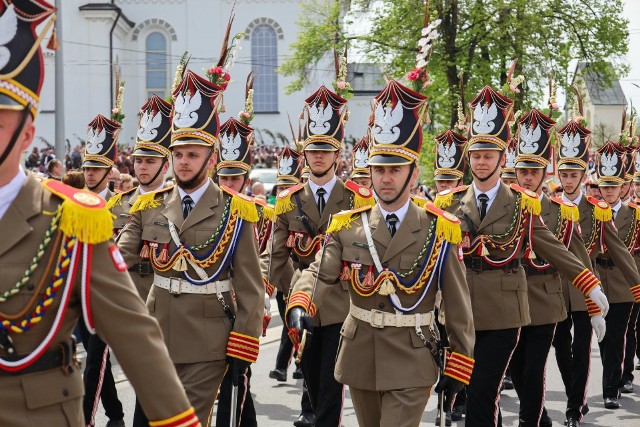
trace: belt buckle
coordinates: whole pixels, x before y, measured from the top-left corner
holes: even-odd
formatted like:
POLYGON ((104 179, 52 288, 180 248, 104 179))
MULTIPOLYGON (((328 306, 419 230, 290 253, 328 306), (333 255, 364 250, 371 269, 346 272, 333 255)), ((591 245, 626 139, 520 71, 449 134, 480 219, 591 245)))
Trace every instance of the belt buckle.
POLYGON ((181 288, 182 278, 170 277, 169 280, 169 293, 173 295, 177 295, 181 294, 181 288), (175 287, 174 285, 175 282, 175 287))
POLYGON ((372 327, 377 328, 384 328, 384 312, 383 312, 379 310, 372 310, 370 311, 371 315, 371 318, 370 323, 372 327))

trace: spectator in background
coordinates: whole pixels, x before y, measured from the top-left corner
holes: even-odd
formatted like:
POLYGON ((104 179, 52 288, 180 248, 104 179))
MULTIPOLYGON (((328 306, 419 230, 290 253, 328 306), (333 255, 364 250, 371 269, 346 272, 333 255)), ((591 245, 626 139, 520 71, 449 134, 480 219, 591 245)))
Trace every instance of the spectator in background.
POLYGON ((265 190, 263 183, 259 181, 255 181, 251 187, 252 196, 260 199, 266 201, 266 197, 265 190))
POLYGON ((62 182, 74 188, 81 189, 85 188, 85 183, 84 174, 82 170, 71 170, 64 174, 63 179, 62 177, 62 182))
POLYGON ((133 181, 133 177, 130 175, 126 173, 120 175, 120 177, 117 182, 120 184, 117 187, 117 191, 121 193, 123 193, 133 189, 134 188, 133 181))
POLYGON ((113 167, 109 175, 108 180, 108 187, 110 191, 115 192, 119 192, 120 188, 120 177, 121 175, 119 170, 115 167, 113 167))
POLYGON ((74 147, 73 152, 71 155, 71 159, 72 169, 80 169, 82 164, 82 156, 81 151, 82 147, 81 146, 78 146, 74 147))
POLYGON ((33 147, 31 154, 27 157, 25 164, 26 168, 31 170, 35 168, 36 169, 38 168, 40 163, 39 160, 40 158, 37 147, 33 147))
POLYGON ((46 174, 48 178, 59 180, 63 178, 64 173, 64 169, 63 165, 61 161, 57 159, 51 159, 46 166, 46 174))

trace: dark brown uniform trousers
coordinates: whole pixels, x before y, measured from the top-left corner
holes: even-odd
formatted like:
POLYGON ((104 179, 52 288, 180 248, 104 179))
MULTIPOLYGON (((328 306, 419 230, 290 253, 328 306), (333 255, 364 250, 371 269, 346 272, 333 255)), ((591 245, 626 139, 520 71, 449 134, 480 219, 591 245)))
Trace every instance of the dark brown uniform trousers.
POLYGON ((622 367, 624 359, 626 333, 633 303, 629 302, 627 303, 612 303, 606 318, 607 326, 605 337, 599 345, 603 367, 603 398, 619 398, 619 389, 622 385, 622 367))

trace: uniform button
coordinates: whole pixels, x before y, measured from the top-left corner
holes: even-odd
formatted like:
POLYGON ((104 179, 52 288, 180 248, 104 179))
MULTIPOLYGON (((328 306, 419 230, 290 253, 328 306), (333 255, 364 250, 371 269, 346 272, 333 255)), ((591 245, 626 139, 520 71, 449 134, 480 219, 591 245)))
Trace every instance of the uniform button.
POLYGON ((33 283, 29 283, 29 285, 28 283, 26 287, 27 289, 27 290, 31 291, 35 289, 35 285, 33 283))
POLYGON ((172 294, 174 298, 177 298, 179 295, 180 294, 172 294))
POLYGON ((359 255, 356 255, 355 258, 357 260, 359 260, 359 255))
POLYGON ((69 393, 68 389, 64 388, 62 392, 63 396, 67 397, 68 395, 69 397, 69 393))
POLYGON ((157 240, 157 236, 153 236, 153 240, 156 241, 157 240))
POLYGON ((383 303, 379 303, 378 306, 379 309, 383 309, 385 306, 385 304, 383 303))

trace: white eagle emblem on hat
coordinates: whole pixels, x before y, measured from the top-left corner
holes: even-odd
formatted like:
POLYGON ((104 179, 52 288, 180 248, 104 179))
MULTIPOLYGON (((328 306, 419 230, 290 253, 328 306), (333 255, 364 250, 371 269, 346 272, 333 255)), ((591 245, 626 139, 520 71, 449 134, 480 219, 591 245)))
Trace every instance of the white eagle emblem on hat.
POLYGON ((2 69, 9 63, 11 56, 11 51, 5 46, 14 39, 17 33, 18 23, 18 18, 16 13, 14 4, 9 4, 4 14, 0 18, 0 69, 2 69))
POLYGON ((561 140, 561 154, 566 157, 574 157, 578 155, 579 151, 578 147, 580 146, 581 139, 579 133, 571 134, 565 133, 561 140))
POLYGON ((202 100, 200 92, 197 89, 193 95, 189 92, 179 94, 175 100, 175 111, 173 123, 179 128, 191 127, 197 122, 198 118, 197 110, 201 105, 202 100))
POLYGON ((508 150, 506 154, 506 158, 505 167, 508 168, 514 168, 515 166, 516 152, 515 150, 508 150))
POLYGON ((222 145, 221 155, 224 160, 237 160, 240 155, 240 147, 242 142, 238 133, 228 133, 221 136, 221 147, 222 145))
POLYGON ((521 152, 525 154, 535 154, 539 147, 539 144, 536 142, 540 140, 541 134, 541 128, 537 125, 532 129, 525 125, 521 126, 520 143, 519 147, 521 152))
POLYGON ((396 142, 400 136, 400 129, 396 126, 403 120, 403 106, 399 101, 393 109, 392 109, 390 105, 383 106, 381 102, 378 104, 375 111, 374 129, 372 131, 375 141, 381 144, 392 144, 396 142))
POLYGON ((106 131, 104 128, 98 132, 98 129, 89 128, 87 136, 86 153, 92 155, 98 154, 102 151, 103 147, 103 143, 106 138, 106 131))
POLYGON ((321 103, 319 104, 314 104, 309 107, 309 129, 312 134, 319 135, 327 134, 330 129, 330 125, 328 122, 332 119, 333 115, 333 110, 329 104, 325 105, 321 103))
POLYGON ((367 168, 368 166, 368 149, 364 148, 358 148, 354 153, 354 166, 357 168, 367 168))
POLYGON ((157 129, 162 123, 162 117, 160 111, 157 111, 152 117, 150 111, 145 111, 140 120, 139 128, 137 133, 137 137, 141 140, 146 141, 151 141, 157 137, 158 133, 157 129))
POLYGON ((293 159, 293 158, 288 156, 286 157, 282 157, 279 162, 278 169, 279 167, 279 174, 282 175, 290 175, 292 171, 293 159))
POLYGON ((455 160, 456 148, 454 144, 451 143, 447 144, 438 144, 438 154, 439 156, 438 161, 439 165, 446 168, 452 168, 455 164, 455 160))
POLYGON ((617 166, 618 162, 618 158, 616 154, 612 152, 608 154, 606 153, 602 154, 600 164, 601 162, 601 169, 602 175, 609 176, 615 176, 618 170, 617 166))
POLYGON ((473 116, 474 116, 473 130, 477 133, 481 133, 488 134, 492 132, 495 128, 495 124, 493 121, 497 116, 497 107, 495 103, 482 105, 483 104, 479 102, 475 107, 473 116))

